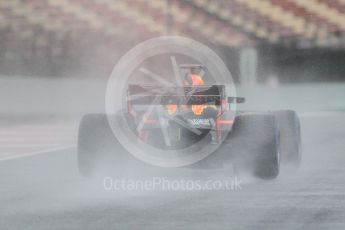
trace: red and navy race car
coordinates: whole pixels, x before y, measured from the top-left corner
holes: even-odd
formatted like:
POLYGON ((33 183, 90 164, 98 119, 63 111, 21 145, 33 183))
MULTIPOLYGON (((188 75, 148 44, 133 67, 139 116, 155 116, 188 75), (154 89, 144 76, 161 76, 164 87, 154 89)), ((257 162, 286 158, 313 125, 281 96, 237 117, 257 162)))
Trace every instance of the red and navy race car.
MULTIPOLYGON (((239 172, 247 172, 257 177, 267 179, 276 178, 280 170, 280 163, 284 162, 297 167, 301 158, 301 141, 299 119, 296 112, 287 110, 281 111, 259 112, 235 112, 230 109, 231 105, 244 102, 244 97, 227 97, 225 85, 206 85, 201 77, 191 71, 181 86, 168 87, 160 85, 138 84, 129 84, 127 89, 126 110, 122 110, 115 114, 91 114, 84 116, 80 124, 78 150, 79 170, 84 175, 90 175, 98 169, 112 168, 124 173, 128 168, 140 169, 156 167, 218 168, 230 164, 239 172), (127 132, 123 132, 123 127, 127 127, 127 132)), ((186 68, 196 68, 194 65, 186 68)))

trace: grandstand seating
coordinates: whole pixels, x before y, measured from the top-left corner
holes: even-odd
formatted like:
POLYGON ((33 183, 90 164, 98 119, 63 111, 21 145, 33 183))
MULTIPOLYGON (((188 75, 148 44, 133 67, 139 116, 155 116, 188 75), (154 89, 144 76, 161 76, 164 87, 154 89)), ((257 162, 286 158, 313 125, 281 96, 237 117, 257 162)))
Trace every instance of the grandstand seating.
POLYGON ((271 42, 279 42, 288 39, 302 39, 317 40, 320 35, 326 33, 331 37, 344 32, 345 28, 345 5, 344 0, 223 0, 216 1, 208 0, 172 0, 168 1, 156 0, 140 0, 122 1, 102 0, 88 1, 78 0, 74 1, 62 0, 30 0, 24 1, 12 0, 10 1, 0 1, 0 7, 1 27, 21 25, 29 29, 39 26, 45 30, 60 33, 68 31, 97 31, 101 34, 137 36, 145 38, 169 33, 197 37, 226 45, 237 46, 253 44, 258 41, 271 42), (170 19, 166 18, 169 13, 170 19))
POLYGON ((169 34, 187 36, 199 40, 232 47, 245 47, 260 44, 268 44, 299 45, 340 47, 344 46, 345 22, 345 0, 216 0, 132 0, 128 1, 98 0, 91 1, 79 0, 12 0, 10 1, 0 1, 0 50, 3 51, 0 56, 7 57, 18 51, 17 46, 26 46, 25 52, 34 54, 43 53, 37 49, 48 49, 42 52, 61 56, 90 49, 95 53, 105 50, 107 45, 113 40, 138 41, 156 36, 169 34))

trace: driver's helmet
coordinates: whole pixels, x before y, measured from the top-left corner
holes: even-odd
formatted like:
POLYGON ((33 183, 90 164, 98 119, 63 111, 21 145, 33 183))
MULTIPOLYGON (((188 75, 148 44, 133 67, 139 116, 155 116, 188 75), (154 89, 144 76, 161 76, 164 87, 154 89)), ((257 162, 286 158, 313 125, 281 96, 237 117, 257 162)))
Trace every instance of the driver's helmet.
POLYGON ((196 66, 198 67, 191 67, 189 73, 186 73, 184 81, 184 85, 194 85, 192 86, 204 85, 204 81, 202 77, 199 75, 200 69, 202 67, 196 66))

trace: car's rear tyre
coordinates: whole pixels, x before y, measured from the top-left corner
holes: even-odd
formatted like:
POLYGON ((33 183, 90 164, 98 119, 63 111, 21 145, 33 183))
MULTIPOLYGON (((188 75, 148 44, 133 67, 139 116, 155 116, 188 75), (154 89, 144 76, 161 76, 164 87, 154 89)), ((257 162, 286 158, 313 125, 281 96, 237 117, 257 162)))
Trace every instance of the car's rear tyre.
POLYGON ((242 114, 236 117, 232 130, 223 144, 218 150, 223 156, 232 154, 232 158, 234 166, 239 173, 243 172, 247 172, 261 179, 273 179, 277 177, 279 173, 280 164, 279 155, 279 132, 274 115, 263 113, 248 113, 246 114, 242 114))
MULTIPOLYGON (((110 167, 115 167, 112 165, 114 156, 114 152, 123 152, 123 149, 114 136, 108 123, 106 114, 86 114, 82 119, 80 123, 78 137, 78 166, 80 174, 87 177, 95 175, 98 171, 106 170, 110 167)), ((121 154, 116 154, 118 159, 121 154)))
POLYGON ((279 111, 274 111, 273 113, 277 121, 280 132, 280 145, 281 163, 286 166, 294 168, 299 168, 301 161, 301 140, 300 121, 298 116, 296 112, 289 110, 283 110, 279 111))

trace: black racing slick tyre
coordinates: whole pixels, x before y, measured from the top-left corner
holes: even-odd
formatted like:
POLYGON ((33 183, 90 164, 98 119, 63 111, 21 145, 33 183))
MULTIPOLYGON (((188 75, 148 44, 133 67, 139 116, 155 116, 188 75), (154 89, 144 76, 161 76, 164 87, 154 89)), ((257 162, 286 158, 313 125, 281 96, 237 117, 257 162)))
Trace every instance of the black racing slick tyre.
POLYGON ((115 150, 121 148, 122 151, 122 146, 118 142, 114 136, 108 123, 106 114, 86 114, 82 119, 80 123, 78 137, 78 165, 79 171, 81 175, 86 177, 93 176, 97 172, 110 167, 109 163, 112 162, 111 158, 115 150))
POLYGON ((295 111, 287 110, 282 110, 280 111, 274 111, 273 113, 277 121, 280 132, 280 144, 281 162, 283 165, 290 166, 297 169, 300 165, 302 152, 301 147, 301 138, 300 121, 298 116, 295 111))
POLYGON ((273 179, 277 177, 280 171, 279 148, 279 132, 274 115, 266 113, 245 113, 237 116, 234 123, 232 130, 223 144, 218 151, 227 152, 227 155, 232 154, 233 158, 232 158, 234 166, 238 172, 246 172, 251 174, 256 177, 263 179, 273 179))
POLYGON ((104 140, 108 139, 110 134, 109 126, 107 123, 106 116, 102 114, 86 114, 82 119, 79 126, 78 139, 78 166, 80 174, 87 177, 94 174, 100 162, 102 152, 103 144, 104 140))

